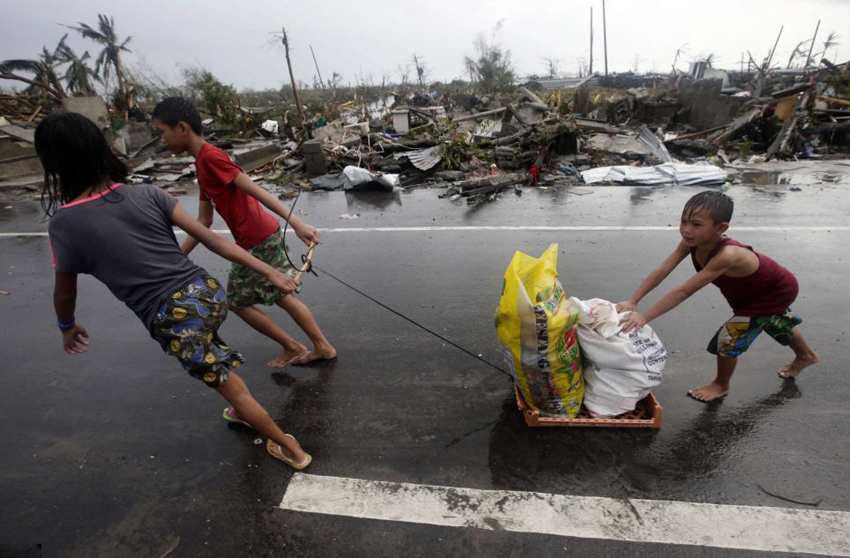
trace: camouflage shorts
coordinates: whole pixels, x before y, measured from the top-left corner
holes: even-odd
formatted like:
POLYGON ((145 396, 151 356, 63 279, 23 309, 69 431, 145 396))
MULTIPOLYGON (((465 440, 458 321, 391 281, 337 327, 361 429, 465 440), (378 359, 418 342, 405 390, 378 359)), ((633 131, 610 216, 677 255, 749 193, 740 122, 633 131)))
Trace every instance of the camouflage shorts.
MULTIPOLYGON (((227 303, 237 308, 244 308, 259 304, 270 306, 274 304, 286 294, 273 285, 263 276, 251 269, 234 263, 228 276, 227 293, 227 303)), ((297 270, 289 262, 284 251, 284 239, 279 227, 273 234, 263 241, 247 250, 251 254, 257 258, 282 272, 293 277, 297 274, 297 270)), ((300 285, 295 293, 302 291, 300 285)))
POLYGON ((210 387, 218 387, 227 380, 230 370, 240 367, 244 361, 240 353, 229 348, 218 335, 218 329, 226 317, 225 291, 217 280, 207 275, 202 275, 188 283, 172 294, 166 302, 161 305, 154 319, 152 334, 166 353, 176 357, 184 368, 194 377, 205 382, 210 387))

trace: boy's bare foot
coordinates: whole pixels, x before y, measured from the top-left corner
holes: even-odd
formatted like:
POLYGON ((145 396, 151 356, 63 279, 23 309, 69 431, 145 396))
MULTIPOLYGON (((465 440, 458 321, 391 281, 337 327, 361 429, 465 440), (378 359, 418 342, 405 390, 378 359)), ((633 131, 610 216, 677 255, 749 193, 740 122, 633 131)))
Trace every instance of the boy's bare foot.
POLYGON ((778 373, 779 376, 783 378, 794 378, 805 368, 819 362, 819 356, 813 352, 805 358, 796 357, 791 363, 782 367, 778 373))
POLYGON ((301 366, 314 362, 322 360, 332 360, 337 358, 337 352, 333 346, 329 345, 322 347, 317 347, 298 358, 293 361, 293 364, 301 366))
POLYGON ((284 349, 279 356, 267 363, 268 366, 272 368, 281 368, 294 363, 299 359, 308 355, 307 347, 299 344, 299 348, 295 350, 290 350, 284 349))
POLYGON ((726 396, 728 393, 728 386, 725 387, 713 382, 704 386, 692 389, 688 391, 688 395, 697 400, 704 402, 710 402, 726 396))

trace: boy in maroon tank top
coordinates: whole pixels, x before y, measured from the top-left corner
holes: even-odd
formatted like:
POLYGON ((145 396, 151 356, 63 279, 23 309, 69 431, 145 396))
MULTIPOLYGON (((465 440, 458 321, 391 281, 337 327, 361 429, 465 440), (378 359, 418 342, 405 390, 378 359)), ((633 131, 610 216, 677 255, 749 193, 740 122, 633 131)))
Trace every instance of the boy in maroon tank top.
POLYGON ((690 396, 705 403, 726 396, 739 357, 763 330, 782 345, 791 347, 795 354, 794 360, 779 370, 780 378, 794 378, 806 367, 819 361, 818 356, 807 344, 797 326, 803 321, 791 312, 790 307, 798 293, 798 282, 792 273, 771 259, 756 252, 750 247, 725 236, 733 211, 733 201, 722 192, 706 191, 693 196, 686 204, 681 217, 680 232, 682 239, 676 249, 654 270, 643 281, 629 300, 618 303, 619 312, 631 312, 621 322, 624 333, 636 329, 674 308, 707 284, 715 283, 732 308, 734 316, 719 328, 706 349, 717 356, 717 376, 707 385, 689 390, 690 396), (681 285, 673 289, 642 314, 637 312, 637 305, 642 298, 656 287, 690 254, 697 273, 681 285))

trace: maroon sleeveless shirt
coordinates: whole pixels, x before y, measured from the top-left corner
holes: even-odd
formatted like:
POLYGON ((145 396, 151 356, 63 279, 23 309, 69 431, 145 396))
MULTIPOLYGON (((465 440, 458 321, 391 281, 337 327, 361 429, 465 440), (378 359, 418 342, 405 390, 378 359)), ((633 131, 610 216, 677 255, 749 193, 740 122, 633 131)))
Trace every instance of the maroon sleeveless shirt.
MULTIPOLYGON (((725 246, 736 246, 749 249, 757 255, 759 262, 758 269, 751 275, 744 277, 729 277, 722 275, 711 282, 719 288, 737 316, 750 317, 758 317, 782 314, 795 300, 799 289, 797 280, 791 272, 768 257, 754 251, 752 247, 741 243, 731 238, 724 236, 706 259, 706 264, 725 246)), ((694 247, 689 250, 697 273, 703 269, 697 260, 694 247)))

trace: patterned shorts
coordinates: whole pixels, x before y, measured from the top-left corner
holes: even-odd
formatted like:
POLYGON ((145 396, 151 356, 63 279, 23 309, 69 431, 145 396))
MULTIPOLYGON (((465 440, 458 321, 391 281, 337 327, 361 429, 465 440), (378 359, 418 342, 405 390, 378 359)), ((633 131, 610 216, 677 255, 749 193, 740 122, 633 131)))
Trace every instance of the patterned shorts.
MULTIPOLYGON (((244 308, 259 304, 270 306, 274 304, 286 294, 273 285, 263 276, 251 269, 234 263, 228 276, 227 293, 227 303, 238 308, 244 308)), ((273 234, 263 241, 247 250, 251 255, 284 273, 293 277, 297 274, 297 270, 287 260, 284 250, 284 240, 280 227, 273 234)), ((300 285, 295 292, 301 292, 300 285)))
POLYGON ((225 291, 217 280, 206 274, 193 280, 174 293, 157 311, 151 333, 166 353, 176 357, 189 374, 214 388, 219 386, 227 380, 231 368, 237 368, 243 364, 244 360, 240 353, 229 348, 218 335, 218 329, 227 315, 227 306, 225 302, 225 291))
POLYGON ((783 346, 789 345, 793 336, 793 328, 802 323, 802 319, 792 313, 789 307, 783 314, 763 317, 744 317, 736 316, 727 321, 716 333, 706 349, 709 353, 728 358, 734 358, 745 352, 762 331, 766 333, 783 346))

